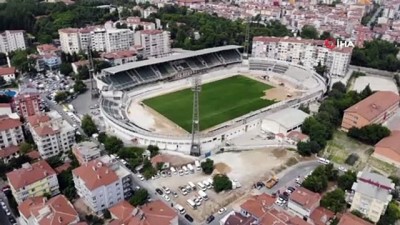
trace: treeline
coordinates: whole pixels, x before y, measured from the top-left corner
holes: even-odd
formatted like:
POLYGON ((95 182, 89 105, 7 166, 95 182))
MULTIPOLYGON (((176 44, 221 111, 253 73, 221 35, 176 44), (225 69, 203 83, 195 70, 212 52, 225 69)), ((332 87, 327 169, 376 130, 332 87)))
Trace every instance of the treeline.
POLYGON ((338 82, 332 85, 332 90, 328 92, 328 97, 323 101, 317 114, 306 119, 301 128, 303 133, 309 135, 310 140, 306 142, 299 142, 297 145, 298 152, 302 155, 309 155, 317 153, 325 147, 328 140, 332 139, 334 129, 340 126, 344 111, 344 110, 365 98, 372 94, 370 87, 368 86, 361 92, 352 91, 346 92, 346 87, 342 82, 338 82))
MULTIPOLYGON (((220 46, 230 44, 243 45, 245 41, 246 25, 243 20, 238 20, 234 21, 220 17, 215 14, 212 15, 207 13, 197 12, 188 9, 184 7, 180 7, 171 5, 167 5, 160 9, 158 13, 154 14, 150 17, 150 20, 157 18, 161 20, 165 28, 171 32, 171 37, 174 41, 173 46, 192 50, 220 46)), ((250 30, 250 40, 255 36, 263 35, 274 36, 291 36, 291 31, 277 21, 271 21, 266 26, 259 23, 252 23, 250 30)))
POLYGON ((391 43, 387 41, 381 40, 374 40, 369 42, 365 42, 363 48, 355 47, 352 54, 351 63, 353 65, 373 68, 377 69, 390 71, 394 72, 400 69, 400 61, 397 57, 399 50, 395 43, 391 43))

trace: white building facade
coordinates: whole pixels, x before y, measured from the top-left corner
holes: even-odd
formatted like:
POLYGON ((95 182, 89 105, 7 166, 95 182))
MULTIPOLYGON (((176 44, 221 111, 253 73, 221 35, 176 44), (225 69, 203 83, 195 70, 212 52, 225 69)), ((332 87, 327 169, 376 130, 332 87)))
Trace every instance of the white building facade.
POLYGON ((345 76, 351 60, 352 48, 348 47, 330 49, 325 46, 323 40, 318 40, 284 37, 286 38, 272 37, 253 37, 252 52, 252 57, 264 57, 295 63, 309 68, 313 68, 319 64, 327 66, 327 74, 334 76, 345 76))
POLYGON ((170 36, 170 32, 168 31, 156 30, 140 30, 142 31, 137 31, 135 34, 135 45, 139 45, 143 47, 143 53, 144 57, 163 57, 169 55, 171 52, 170 36))
POLYGON ((17 146, 22 142, 24 141, 24 138, 22 128, 22 124, 20 121, 18 116, 14 117, 11 117, 7 115, 3 115, 1 116, 0 117, 0 150, 7 147, 12 146, 12 145, 17 146))
POLYGON ((7 53, 18 50, 25 50, 27 45, 25 31, 23 30, 7 30, 2 33, 0 33, 0 52, 7 53))

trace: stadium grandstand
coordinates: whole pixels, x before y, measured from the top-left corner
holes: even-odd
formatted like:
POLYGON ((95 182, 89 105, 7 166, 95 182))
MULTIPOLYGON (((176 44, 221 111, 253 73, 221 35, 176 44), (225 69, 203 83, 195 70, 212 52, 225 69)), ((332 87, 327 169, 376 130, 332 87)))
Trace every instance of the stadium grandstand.
POLYGON ((239 46, 229 45, 230 46, 225 46, 188 52, 177 55, 172 55, 167 57, 129 63, 109 68, 103 70, 101 74, 96 77, 104 83, 110 90, 129 90, 137 86, 141 85, 166 79, 174 79, 186 77, 196 73, 204 72, 219 66, 226 66, 231 64, 240 63, 242 59, 239 49, 243 47, 239 46))

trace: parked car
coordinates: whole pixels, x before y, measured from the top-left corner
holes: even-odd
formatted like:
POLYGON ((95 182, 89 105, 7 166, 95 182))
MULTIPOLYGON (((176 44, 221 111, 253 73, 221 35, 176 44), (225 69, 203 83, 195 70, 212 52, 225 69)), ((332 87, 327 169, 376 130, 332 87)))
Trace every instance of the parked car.
POLYGON ((176 192, 172 192, 173 195, 176 199, 178 196, 178 194, 176 192))
POLYGON ((139 174, 136 176, 142 181, 144 181, 144 179, 143 175, 139 174))
POLYGON ((168 195, 164 194, 163 196, 166 201, 170 201, 170 199, 168 195))
POLYGON ((189 222, 193 222, 194 221, 192 217, 188 214, 184 214, 186 215, 184 216, 189 222))
POLYGON ((218 210, 218 214, 223 214, 226 210, 226 208, 224 207, 218 210))
POLYGON ((161 189, 157 188, 155 189, 156 191, 159 195, 163 195, 163 191, 161 189))
POLYGON ((213 215, 210 215, 206 220, 207 225, 208 224, 212 222, 215 218, 213 215))

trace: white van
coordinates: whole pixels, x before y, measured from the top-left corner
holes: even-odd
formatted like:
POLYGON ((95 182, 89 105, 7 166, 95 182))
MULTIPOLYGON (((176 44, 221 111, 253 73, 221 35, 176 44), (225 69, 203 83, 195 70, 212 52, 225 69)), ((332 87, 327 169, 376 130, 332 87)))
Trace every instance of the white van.
POLYGON ((198 208, 197 207, 194 201, 190 199, 187 200, 188 205, 194 209, 198 208))
POLYGON ((195 164, 196 170, 199 171, 201 170, 201 165, 199 161, 197 160, 196 159, 195 164))
POLYGON ((204 191, 200 190, 201 191, 198 191, 199 196, 204 200, 206 200, 204 201, 208 200, 208 196, 207 195, 204 191))
POLYGON ((184 172, 185 175, 188 175, 189 173, 189 171, 186 166, 182 166, 182 168, 184 172))
POLYGON ((196 190, 196 187, 193 182, 188 182, 188 183, 192 190, 196 190))
POLYGON ((207 181, 212 187, 213 185, 213 179, 212 178, 208 178, 207 181))
POLYGON ((206 191, 207 187, 206 189, 206 185, 205 187, 204 185, 202 182, 198 182, 197 185, 201 190, 206 191))
POLYGON ((170 167, 171 173, 173 174, 177 174, 177 172, 175 168, 174 167, 170 167))
POLYGON ((185 214, 186 212, 186 211, 181 205, 177 204, 176 203, 175 208, 180 214, 185 214))
POLYGON ((210 183, 206 180, 204 181, 203 182, 204 186, 208 189, 211 189, 212 188, 210 183))

